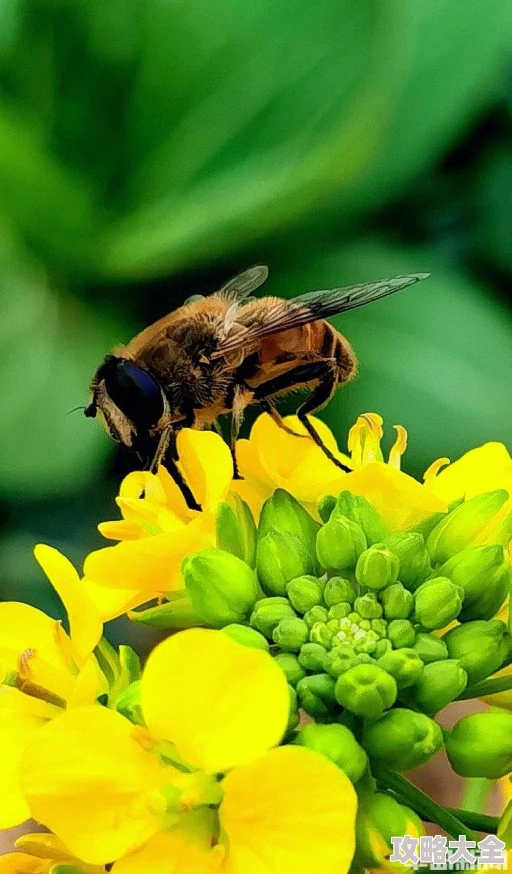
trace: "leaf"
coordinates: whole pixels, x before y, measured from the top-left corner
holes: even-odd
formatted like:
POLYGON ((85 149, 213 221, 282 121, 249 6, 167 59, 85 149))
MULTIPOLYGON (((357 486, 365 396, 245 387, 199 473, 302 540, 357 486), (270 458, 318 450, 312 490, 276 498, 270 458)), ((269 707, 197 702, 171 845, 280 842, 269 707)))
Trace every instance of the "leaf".
POLYGON ((332 320, 353 345, 359 360, 359 375, 352 383, 339 389, 321 416, 333 429, 344 449, 348 429, 360 413, 376 411, 384 417, 388 444, 394 440, 393 424, 402 424, 409 430, 409 443, 405 463, 407 470, 419 475, 436 457, 447 456, 453 460, 467 450, 489 440, 498 440, 512 446, 512 421, 508 402, 512 367, 511 311, 489 295, 489 291, 464 273, 448 269, 429 248, 400 249, 379 238, 366 239, 308 258, 306 251, 291 264, 282 262, 270 275, 267 293, 292 297, 304 291, 384 278, 410 272, 432 272, 430 278, 391 297, 332 320))
POLYGON ((319 0, 315 4, 294 0, 240 0, 235 4, 212 0, 207 4, 149 2, 140 11, 141 53, 127 126, 132 162, 123 198, 129 206, 126 217, 105 237, 104 270, 115 277, 154 276, 217 256, 296 220, 320 198, 341 187, 358 172, 378 142, 379 133, 388 116, 390 94, 395 91, 401 47, 401 4, 371 0, 319 0))
POLYGON ((5 229, 0 254, 0 356, 2 363, 2 379, 0 383, 0 406, 2 410, 2 428, 0 434, 0 494, 18 500, 25 495, 46 497, 57 492, 74 491, 87 482, 110 450, 111 444, 97 422, 87 422, 79 411, 66 415, 70 410, 88 399, 88 384, 95 369, 113 343, 129 333, 120 326, 116 328, 106 315, 98 313, 94 316, 78 302, 55 293, 43 271, 25 260, 17 247, 6 242, 5 229))
POLYGON ((403 5, 407 19, 403 54, 408 66, 404 90, 391 116, 386 135, 382 138, 375 158, 339 196, 330 211, 352 216, 373 210, 394 196, 422 171, 435 163, 485 107, 491 103, 509 62, 512 21, 512 4, 507 0, 489 0, 485 4, 479 0, 409 0, 403 5))

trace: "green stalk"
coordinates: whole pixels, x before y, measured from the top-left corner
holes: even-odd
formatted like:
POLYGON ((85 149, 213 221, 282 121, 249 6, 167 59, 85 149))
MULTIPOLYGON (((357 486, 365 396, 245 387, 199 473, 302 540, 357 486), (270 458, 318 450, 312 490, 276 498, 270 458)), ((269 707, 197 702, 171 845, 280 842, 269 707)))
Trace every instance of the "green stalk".
POLYGON ((459 808, 449 808, 452 814, 458 818, 462 822, 470 828, 486 834, 496 834, 500 820, 498 817, 459 808))
POLYGON ((457 700, 463 700, 481 697, 512 690, 512 675, 509 675, 501 677, 488 679, 480 682, 464 690, 459 696, 457 700))
POLYGON ((377 777, 379 783, 397 794, 400 801, 410 807, 423 819, 441 826, 448 834, 455 838, 464 835, 471 840, 478 840, 477 836, 450 810, 441 806, 425 793, 400 774, 392 771, 381 771, 377 777))
POLYGON ((462 801, 463 808, 469 811, 483 813, 485 810, 486 801, 493 784, 492 781, 485 778, 472 778, 466 780, 462 801))

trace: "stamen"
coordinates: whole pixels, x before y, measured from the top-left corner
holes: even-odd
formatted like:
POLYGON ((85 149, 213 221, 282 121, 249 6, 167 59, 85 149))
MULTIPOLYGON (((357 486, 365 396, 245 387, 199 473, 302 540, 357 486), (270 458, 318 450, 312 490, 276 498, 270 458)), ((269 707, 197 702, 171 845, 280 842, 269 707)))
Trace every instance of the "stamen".
POLYGON ((2 684, 16 689, 30 697, 39 699, 62 709, 66 709, 67 705, 66 700, 49 690, 25 678, 18 671, 8 671, 2 679, 2 684))
POLYGON ((401 457, 404 453, 407 447, 407 431, 402 425, 393 425, 394 428, 397 433, 397 436, 395 442, 391 448, 389 453, 388 464, 400 471, 401 463, 401 457))
POLYGON ((450 459, 445 457, 441 457, 433 462, 427 469, 423 475, 423 479, 424 483, 429 483, 434 480, 442 468, 450 464, 450 459))

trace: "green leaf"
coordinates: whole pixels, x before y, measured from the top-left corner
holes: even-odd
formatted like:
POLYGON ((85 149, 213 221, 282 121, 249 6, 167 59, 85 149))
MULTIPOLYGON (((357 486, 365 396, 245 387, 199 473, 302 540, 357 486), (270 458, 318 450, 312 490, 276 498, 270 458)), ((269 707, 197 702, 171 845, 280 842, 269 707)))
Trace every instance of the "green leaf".
POLYGON ((291 297, 303 291, 379 279, 410 272, 432 272, 430 278, 385 300, 348 313, 333 320, 354 346, 359 362, 359 375, 352 383, 339 389, 321 416, 332 427, 344 449, 348 429, 359 414, 369 411, 379 412, 384 418, 388 445, 394 440, 393 424, 401 423, 409 430, 409 445, 404 464, 406 470, 419 474, 437 457, 448 456, 453 460, 467 450, 489 440, 500 440, 512 446, 512 423, 508 402, 512 355, 511 313, 505 306, 490 296, 488 290, 464 273, 447 269, 436 254, 427 248, 401 249, 375 237, 307 258, 306 251, 291 264, 281 263, 270 276, 267 293, 291 297))
POLYGON ((406 82, 374 160, 337 199, 336 209, 347 216, 369 212, 393 196, 423 170, 433 165, 494 98, 509 62, 512 21, 512 4, 507 0, 433 0, 409 0, 403 6, 407 21, 402 56, 407 65, 406 82))
POLYGON ((47 273, 23 259, 23 253, 5 241, 5 235, 0 252, 0 356, 2 363, 2 379, 0 383, 0 406, 2 410, 2 428, 0 432, 0 494, 17 500, 25 495, 40 496, 77 489, 89 480, 94 471, 100 467, 112 446, 98 422, 88 422, 79 410, 67 415, 76 405, 87 403, 89 382, 96 368, 115 340, 129 336, 129 329, 114 326, 108 315, 98 312, 94 315, 72 298, 58 294, 49 286, 47 273))
POLYGON ((133 165, 126 178, 125 200, 128 205, 126 218, 112 228, 105 241, 105 271, 119 278, 155 275, 221 254, 298 219, 314 202, 346 184, 373 152, 389 111, 389 97, 396 90, 402 40, 402 4, 372 0, 319 0, 314 4, 295 0, 242 0, 235 4, 212 0, 208 4, 148 2, 140 12, 141 53, 127 126, 133 165))

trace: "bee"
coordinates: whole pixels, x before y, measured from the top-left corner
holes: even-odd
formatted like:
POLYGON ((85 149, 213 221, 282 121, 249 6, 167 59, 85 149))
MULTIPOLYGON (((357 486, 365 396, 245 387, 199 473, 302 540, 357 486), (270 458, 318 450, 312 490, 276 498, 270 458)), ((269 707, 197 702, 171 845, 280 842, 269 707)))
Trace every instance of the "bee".
POLYGON ((155 469, 164 459, 190 507, 198 506, 176 465, 176 436, 181 428, 218 428, 218 416, 231 413, 231 448, 237 477, 235 446, 246 408, 257 404, 269 413, 280 427, 287 428, 274 404, 277 398, 300 388, 309 393, 295 411, 307 434, 322 450, 337 467, 348 470, 323 443, 309 416, 326 405, 339 386, 354 378, 358 364, 349 341, 325 319, 381 299, 430 275, 413 274, 365 284, 303 294, 291 300, 274 297, 251 298, 251 294, 266 281, 269 268, 260 264, 244 271, 210 296, 193 295, 180 307, 145 329, 127 344, 107 356, 94 375, 90 387, 92 399, 84 414, 90 418, 99 414, 109 435, 115 440, 137 451, 155 469))

